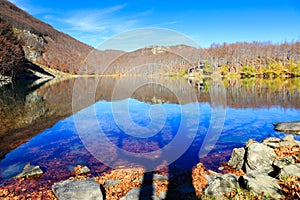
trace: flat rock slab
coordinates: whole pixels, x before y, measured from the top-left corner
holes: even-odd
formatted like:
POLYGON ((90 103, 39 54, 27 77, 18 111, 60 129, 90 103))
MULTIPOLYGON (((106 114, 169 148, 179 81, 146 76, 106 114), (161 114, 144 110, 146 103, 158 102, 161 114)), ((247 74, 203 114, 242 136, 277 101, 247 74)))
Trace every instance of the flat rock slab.
POLYGON ((300 135, 300 121, 296 121, 294 122, 285 122, 274 124, 274 128, 276 131, 292 133, 295 133, 300 135))
POLYGON ((100 184, 91 179, 86 179, 88 180, 68 180, 54 184, 52 187, 52 190, 58 200, 103 200, 103 195, 100 188, 100 184))

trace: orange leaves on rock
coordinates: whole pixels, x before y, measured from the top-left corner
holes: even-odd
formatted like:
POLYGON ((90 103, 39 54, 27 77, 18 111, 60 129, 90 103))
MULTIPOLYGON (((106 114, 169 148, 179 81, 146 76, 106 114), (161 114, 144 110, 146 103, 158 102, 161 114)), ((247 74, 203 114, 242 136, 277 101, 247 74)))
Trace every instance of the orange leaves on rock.
POLYGON ((132 169, 117 169, 103 175, 95 178, 95 181, 101 184, 101 185, 105 185, 105 181, 108 180, 120 180, 120 183, 117 184, 109 187, 105 187, 106 194, 106 198, 108 199, 115 200, 119 199, 124 196, 132 189, 137 187, 141 187, 142 185, 139 180, 139 179, 143 174, 145 172, 144 169, 140 168, 134 168, 132 169))
POLYGON ((241 176, 245 175, 244 171, 240 170, 237 170, 227 165, 227 162, 223 162, 222 164, 221 162, 221 166, 225 168, 224 169, 223 172, 225 173, 229 173, 233 174, 237 176, 241 176))
POLYGON ((300 177, 293 176, 291 177, 290 177, 286 180, 282 180, 278 182, 281 188, 284 192, 286 195, 288 199, 300 199, 300 177))
POLYGON ((280 146, 282 147, 278 147, 274 149, 274 150, 276 154, 278 159, 283 158, 289 156, 293 156, 295 158, 295 162, 298 163, 300 163, 300 146, 280 146))
POLYGON ((194 169, 192 171, 192 183, 195 189, 196 193, 196 195, 200 197, 204 188, 208 183, 207 179, 204 176, 205 173, 206 175, 206 171, 204 165, 202 163, 198 163, 194 169))

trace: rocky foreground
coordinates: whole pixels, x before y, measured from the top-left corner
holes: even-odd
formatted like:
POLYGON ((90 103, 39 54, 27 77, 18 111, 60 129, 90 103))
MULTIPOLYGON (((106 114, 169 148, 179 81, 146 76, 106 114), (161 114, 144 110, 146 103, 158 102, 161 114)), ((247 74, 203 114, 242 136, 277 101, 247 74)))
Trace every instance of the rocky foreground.
POLYGON ((208 170, 200 163, 190 172, 178 174, 168 177, 166 171, 162 170, 150 173, 141 168, 123 169, 113 170, 101 176, 92 177, 89 168, 85 166, 76 166, 69 179, 64 181, 53 184, 51 189, 45 188, 41 185, 34 191, 28 191, 26 187, 26 179, 39 178, 42 174, 41 169, 37 166, 26 165, 13 184, 4 185, 0 185, 0 199, 77 199, 117 199, 126 200, 153 199, 157 200, 164 199, 300 199, 300 141, 297 141, 290 135, 281 140, 277 138, 267 138, 261 144, 251 139, 243 148, 235 148, 228 163, 223 163, 219 173, 208 170))

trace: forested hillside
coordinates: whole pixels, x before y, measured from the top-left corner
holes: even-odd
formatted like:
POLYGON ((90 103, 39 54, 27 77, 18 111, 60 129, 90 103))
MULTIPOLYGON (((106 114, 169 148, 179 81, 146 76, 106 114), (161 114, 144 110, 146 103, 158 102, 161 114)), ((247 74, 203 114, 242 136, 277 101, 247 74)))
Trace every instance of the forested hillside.
MULTIPOLYGON (((35 69, 39 66, 55 69, 64 72, 74 74, 79 72, 83 62, 89 53, 95 49, 63 33, 56 30, 51 26, 33 17, 6 0, 0 0, 0 40, 1 44, 0 57, 0 71, 2 75, 7 75, 16 74, 15 72, 23 71, 31 65, 35 65, 35 69)), ((109 54, 117 54, 113 51, 98 51, 98 55, 110 57, 109 54)))
POLYGON ((231 72, 239 73, 247 75, 251 75, 252 73, 263 74, 274 73, 277 75, 283 74, 294 75, 300 75, 300 41, 294 41, 292 42, 284 42, 280 44, 273 44, 270 42, 239 42, 231 44, 212 44, 210 48, 204 49, 202 50, 207 52, 202 54, 215 69, 218 68, 219 71, 224 74, 231 72), (205 57, 205 55, 209 55, 209 57, 205 57))

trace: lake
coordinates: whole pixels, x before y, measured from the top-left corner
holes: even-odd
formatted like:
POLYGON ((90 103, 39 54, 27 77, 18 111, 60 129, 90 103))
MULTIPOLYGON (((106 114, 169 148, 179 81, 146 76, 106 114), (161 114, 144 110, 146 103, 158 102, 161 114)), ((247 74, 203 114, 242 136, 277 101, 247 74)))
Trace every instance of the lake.
MULTIPOLYGON (((115 78, 111 77, 64 79, 55 79, 48 82, 24 82, 20 81, 0 87, 0 153, 2 157, 0 163, 0 180, 4 181, 17 175, 28 161, 34 165, 39 165, 44 171, 41 181, 56 181, 67 179, 75 165, 87 165, 91 170, 92 175, 98 175, 112 168, 120 168, 140 166, 152 171, 161 166, 168 166, 169 172, 176 169, 188 170, 194 167, 198 162, 202 162, 207 169, 217 170, 221 162, 227 162, 233 148, 243 146, 250 139, 261 141, 267 137, 273 136, 283 138, 286 134, 273 131, 273 123, 300 120, 300 79, 205 79, 200 81, 163 77, 143 77, 134 76, 115 78)), ((294 138, 300 139, 299 135, 294 138)))

